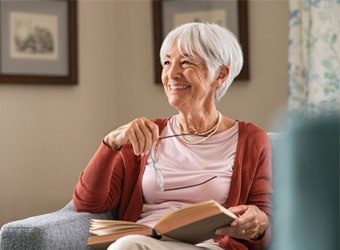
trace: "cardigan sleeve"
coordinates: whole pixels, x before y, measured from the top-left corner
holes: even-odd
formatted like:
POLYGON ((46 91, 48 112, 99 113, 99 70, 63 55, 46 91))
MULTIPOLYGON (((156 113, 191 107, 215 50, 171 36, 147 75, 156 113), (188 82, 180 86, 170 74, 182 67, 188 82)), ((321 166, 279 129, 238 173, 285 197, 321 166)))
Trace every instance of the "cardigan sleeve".
MULTIPOLYGON (((73 199, 75 207, 77 211, 95 212, 104 212, 111 211, 118 208, 119 218, 121 219, 134 221, 139 217, 142 206, 142 192, 141 190, 142 176, 146 162, 146 158, 135 156, 131 145, 125 145, 118 151, 113 151, 102 142, 98 149, 85 169, 81 174, 75 188, 73 199)), ((166 124, 169 118, 163 119, 155 119, 154 121, 159 127, 161 131, 166 124)))
POLYGON ((87 166, 82 172, 76 185, 73 196, 74 204, 76 211, 93 212, 105 212, 110 211, 118 206, 121 193, 121 186, 124 173, 123 168, 122 160, 120 155, 120 151, 113 151, 103 143, 101 143, 98 149, 87 166))
POLYGON ((264 131, 260 131, 253 137, 248 145, 253 145, 247 147, 248 151, 253 151, 248 154, 252 160, 253 165, 254 169, 254 176, 252 177, 252 181, 248 180, 251 184, 246 204, 255 205, 267 215, 269 222, 269 226, 262 237, 257 240, 253 240, 243 241, 244 244, 253 250, 261 250, 266 248, 269 244, 271 239, 272 229, 271 225, 272 217, 272 176, 271 153, 271 147, 269 139, 267 135, 264 131), (258 149, 251 149, 255 147, 258 149))
POLYGON ((269 139, 266 133, 252 124, 248 123, 246 124, 242 124, 242 139, 239 141, 241 150, 240 154, 241 156, 238 163, 238 168, 235 172, 233 178, 235 178, 233 194, 230 194, 232 202, 229 203, 229 206, 234 206, 243 204, 250 205, 255 205, 267 215, 269 220, 269 226, 265 233, 257 240, 243 240, 226 237, 216 238, 217 242, 226 250, 244 250, 248 249, 253 250, 263 250, 269 245, 271 238, 271 221, 272 203, 271 199, 272 193, 272 180, 271 157, 271 147, 269 139))

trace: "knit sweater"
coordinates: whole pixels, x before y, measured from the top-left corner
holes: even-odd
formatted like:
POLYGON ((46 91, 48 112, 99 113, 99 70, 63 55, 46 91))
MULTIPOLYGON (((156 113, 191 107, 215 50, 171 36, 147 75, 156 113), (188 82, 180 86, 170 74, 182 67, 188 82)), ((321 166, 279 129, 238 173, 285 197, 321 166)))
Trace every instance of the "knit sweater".
MULTIPOLYGON (((125 145, 118 151, 113 151, 103 143, 101 144, 86 168, 81 174, 73 195, 74 204, 77 211, 93 212, 97 213, 111 211, 116 208, 120 220, 134 221, 138 220, 142 211, 143 205, 142 179, 148 157, 148 155, 144 155, 143 157, 134 155, 131 145, 125 145)), ((251 123, 239 121, 239 135, 231 184, 228 198, 224 206, 229 207, 244 204, 251 205, 255 205, 261 210, 266 213, 271 222, 271 201, 272 190, 271 179, 271 158, 270 143, 267 134, 262 130, 251 123)), ((263 237, 257 240, 243 240, 231 238, 227 236, 219 236, 215 238, 224 249, 233 250, 261 250, 266 248, 270 241, 271 235, 271 223, 263 237)), ((160 131, 164 128, 169 118, 165 119, 156 119, 155 122, 159 127, 160 131)))

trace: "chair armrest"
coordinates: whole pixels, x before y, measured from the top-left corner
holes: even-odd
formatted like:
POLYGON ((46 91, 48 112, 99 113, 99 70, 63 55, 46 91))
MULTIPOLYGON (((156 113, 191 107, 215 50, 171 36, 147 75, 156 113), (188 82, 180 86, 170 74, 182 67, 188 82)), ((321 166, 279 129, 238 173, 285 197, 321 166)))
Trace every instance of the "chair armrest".
POLYGON ((38 250, 47 249, 87 249, 87 239, 89 235, 89 222, 91 218, 112 219, 112 213, 93 214, 89 213, 79 213, 74 210, 73 202, 71 200, 65 207, 55 212, 28 218, 23 220, 15 221, 3 225, 0 232, 0 250, 14 249, 34 249, 38 250))

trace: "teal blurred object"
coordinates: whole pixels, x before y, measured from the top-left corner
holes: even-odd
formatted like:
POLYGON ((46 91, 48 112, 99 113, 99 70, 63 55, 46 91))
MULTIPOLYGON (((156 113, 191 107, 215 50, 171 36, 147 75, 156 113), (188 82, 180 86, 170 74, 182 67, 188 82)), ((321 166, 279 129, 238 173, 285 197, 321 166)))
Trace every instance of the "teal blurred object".
POLYGON ((273 171, 274 194, 273 209, 273 240, 270 250, 339 250, 339 244, 339 125, 340 115, 337 113, 332 115, 322 116, 310 119, 303 119, 297 122, 289 129, 285 140, 281 145, 279 151, 282 156, 277 158, 280 161, 272 163, 277 166, 273 171))

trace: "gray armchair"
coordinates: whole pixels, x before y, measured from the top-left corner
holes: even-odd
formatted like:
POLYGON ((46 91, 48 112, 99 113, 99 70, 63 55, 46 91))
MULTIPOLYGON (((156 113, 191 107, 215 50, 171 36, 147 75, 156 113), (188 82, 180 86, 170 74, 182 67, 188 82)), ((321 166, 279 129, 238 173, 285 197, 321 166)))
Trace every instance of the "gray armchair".
MULTIPOLYGON (((0 250, 31 249, 37 250, 62 249, 88 249, 87 243, 89 224, 90 219, 95 218, 112 218, 112 213, 99 214, 83 213, 79 213, 74 210, 73 203, 71 200, 65 207, 58 211, 51 213, 8 223, 1 228, 0 235, 0 250)), ((274 133, 270 133, 268 134, 272 144, 272 153, 273 163, 276 162, 276 157, 278 156, 279 146, 283 138, 282 134, 274 133)), ((272 168, 275 169, 274 163, 272 168)))
POLYGON ((79 213, 74 210, 73 202, 71 200, 65 207, 55 212, 8 223, 1 228, 0 235, 0 250, 29 249, 39 250, 72 249, 87 249, 86 242, 87 242, 89 223, 90 219, 97 218, 107 219, 112 218, 112 214, 110 213, 101 214, 79 213))

